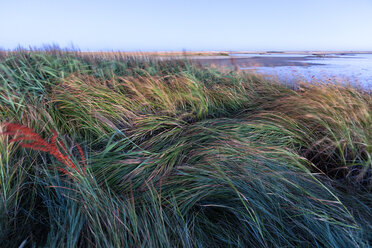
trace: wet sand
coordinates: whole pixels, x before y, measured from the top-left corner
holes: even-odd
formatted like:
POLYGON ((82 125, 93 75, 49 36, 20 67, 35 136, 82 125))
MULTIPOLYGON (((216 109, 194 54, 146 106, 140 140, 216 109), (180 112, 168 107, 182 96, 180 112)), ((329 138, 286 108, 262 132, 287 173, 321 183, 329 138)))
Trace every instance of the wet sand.
POLYGON ((290 57, 292 56, 284 57, 267 56, 263 57, 246 57, 232 56, 226 57, 218 56, 210 57, 205 56, 201 57, 196 57, 188 58, 194 63, 202 65, 222 67, 237 67, 241 68, 252 67, 264 67, 287 66, 299 66, 320 65, 324 65, 319 63, 315 63, 311 61, 311 57, 307 56, 299 57, 290 57))

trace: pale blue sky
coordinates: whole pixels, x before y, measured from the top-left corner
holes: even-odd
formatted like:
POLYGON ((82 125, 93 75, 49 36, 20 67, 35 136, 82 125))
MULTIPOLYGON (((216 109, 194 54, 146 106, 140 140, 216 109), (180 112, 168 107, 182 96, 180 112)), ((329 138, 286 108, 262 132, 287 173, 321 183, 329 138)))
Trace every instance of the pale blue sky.
POLYGON ((109 0, 0 0, 0 48, 12 49, 20 45, 25 47, 56 43, 63 47, 70 46, 71 43, 82 50, 162 51, 189 50, 305 50, 372 50, 372 0, 245 0, 189 0, 185 1, 169 0, 160 0, 156 1, 144 0, 127 1, 109 0))

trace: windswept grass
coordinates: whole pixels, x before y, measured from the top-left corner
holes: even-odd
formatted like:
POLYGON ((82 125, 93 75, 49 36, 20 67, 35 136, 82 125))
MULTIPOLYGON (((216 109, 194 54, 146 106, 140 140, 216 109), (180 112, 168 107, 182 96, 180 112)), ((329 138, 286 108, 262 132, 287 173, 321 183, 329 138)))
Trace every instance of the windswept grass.
POLYGON ((200 68, 182 60, 162 61, 154 58, 117 55, 111 56, 54 50, 41 52, 20 51, 2 56, 0 66, 0 247, 268 247, 370 247, 372 242, 371 148, 372 144, 372 95, 368 92, 340 85, 302 85, 295 90, 253 75, 207 68, 200 68))
POLYGON ((350 183, 358 183, 371 188, 372 152, 372 106, 371 95, 365 92, 360 92, 354 89, 338 85, 319 85, 311 86, 305 85, 303 89, 295 95, 290 96, 279 99, 275 102, 275 108, 269 112, 260 113, 260 117, 264 116, 265 119, 276 125, 293 133, 293 137, 297 145, 299 153, 317 166, 316 167, 330 176, 337 179, 346 180, 350 183))

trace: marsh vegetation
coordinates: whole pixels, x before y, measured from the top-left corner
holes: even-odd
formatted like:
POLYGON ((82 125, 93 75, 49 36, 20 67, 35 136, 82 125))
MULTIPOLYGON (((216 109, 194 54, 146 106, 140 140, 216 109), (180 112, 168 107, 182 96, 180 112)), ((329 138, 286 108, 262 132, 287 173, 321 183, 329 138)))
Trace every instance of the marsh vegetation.
POLYGON ((0 169, 0 247, 17 247, 21 244, 32 247, 369 247, 372 241, 372 97, 370 92, 335 84, 301 84, 295 89, 248 73, 197 67, 183 60, 171 60, 163 61, 144 56, 102 55, 51 50, 27 52, 3 53, 0 64, 0 169))

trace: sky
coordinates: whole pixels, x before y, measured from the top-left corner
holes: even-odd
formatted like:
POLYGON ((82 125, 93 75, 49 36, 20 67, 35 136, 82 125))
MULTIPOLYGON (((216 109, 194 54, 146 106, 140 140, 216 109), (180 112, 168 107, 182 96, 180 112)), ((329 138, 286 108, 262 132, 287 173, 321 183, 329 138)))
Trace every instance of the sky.
POLYGON ((40 47, 46 44, 57 44, 61 47, 75 47, 84 51, 252 51, 265 51, 338 50, 372 50, 372 0, 227 0, 187 0, 183 1, 171 0, 135 0, 131 1, 121 0, 0 0, 0 49, 13 49, 19 46, 26 47, 40 47))

